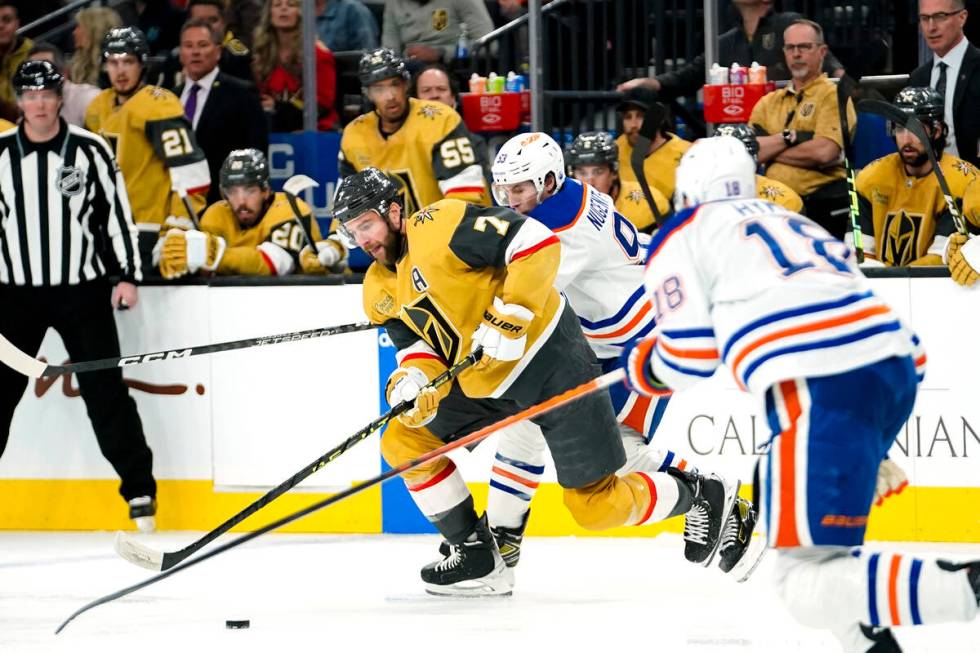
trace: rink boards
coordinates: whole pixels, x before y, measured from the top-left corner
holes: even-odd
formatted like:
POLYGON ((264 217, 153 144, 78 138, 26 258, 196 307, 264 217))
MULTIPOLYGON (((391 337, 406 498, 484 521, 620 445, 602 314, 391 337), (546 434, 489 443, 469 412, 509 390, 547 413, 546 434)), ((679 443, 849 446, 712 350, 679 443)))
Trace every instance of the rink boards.
MULTIPOLYGON (((158 524, 161 529, 209 530, 373 419, 381 410, 380 382, 394 366, 393 351, 382 332, 367 332, 126 368, 123 373, 138 404, 154 459, 154 471, 160 483, 158 524)), ((957 287, 947 278, 873 278, 874 288, 917 330, 927 349, 929 366, 915 411, 891 454, 908 473, 912 487, 871 512, 870 536, 875 539, 980 542, 980 402, 977 395, 980 352, 970 335, 980 321, 980 295, 957 287)), ((101 456, 73 378, 32 380, 16 413, 7 449, 0 461, 0 529, 112 529, 129 527, 113 470, 101 456)), ((193 285, 143 288, 138 309, 117 315, 124 355, 361 321, 360 285, 290 285, 256 286, 193 285)), ((769 436, 754 399, 737 391, 728 375, 721 373, 700 388, 673 398, 655 442, 701 465, 750 481, 756 453, 769 436)), ((394 480, 295 523, 284 530, 316 532, 418 532, 428 526, 409 503, 401 483, 394 480)), ((244 524, 243 529, 259 526, 358 481, 377 475, 381 467, 377 436, 371 436, 244 524)), ((561 504, 561 492, 550 469, 535 500, 529 533, 550 535, 583 534, 561 504)), ((484 498, 494 443, 455 456, 479 503, 484 498)), ((67 357, 59 337, 50 331, 40 352, 49 362, 62 363, 67 357)), ((606 535, 651 534, 680 529, 679 519, 664 526, 613 530, 606 535)))

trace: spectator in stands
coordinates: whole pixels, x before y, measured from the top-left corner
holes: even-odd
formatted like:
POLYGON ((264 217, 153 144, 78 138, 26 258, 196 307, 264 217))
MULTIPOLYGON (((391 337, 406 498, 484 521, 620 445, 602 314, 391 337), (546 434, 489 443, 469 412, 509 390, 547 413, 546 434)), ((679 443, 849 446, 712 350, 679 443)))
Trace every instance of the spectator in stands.
MULTIPOLYGON (((611 135, 602 131, 581 133, 565 150, 565 161, 568 167, 568 174, 578 181, 591 186, 600 192, 608 195, 613 199, 616 210, 628 219, 640 231, 651 233, 659 226, 638 182, 622 181, 619 176, 619 148, 611 135)), ((651 187, 651 192, 662 222, 671 212, 670 202, 657 188, 651 187)))
MULTIPOLYGON (((728 67, 737 62, 744 67, 756 62, 767 67, 768 80, 785 80, 791 77, 783 52, 783 35, 786 28, 804 16, 794 12, 776 12, 773 8, 774 0, 731 0, 738 14, 738 25, 719 35, 718 48, 718 61, 721 66, 728 67)), ((638 86, 644 86, 661 94, 664 98, 670 98, 695 94, 705 82, 705 58, 703 53, 676 70, 663 73, 654 77, 633 79, 619 85, 616 89, 622 92, 638 86)), ((843 74, 843 68, 839 61, 828 51, 824 61, 824 71, 838 77, 843 74)))
POLYGON ((44 60, 50 62, 63 76, 61 116, 66 122, 84 128, 85 117, 88 106, 100 92, 99 87, 89 84, 76 84, 67 77, 65 59, 61 50, 52 44, 45 42, 36 42, 28 54, 28 60, 44 60))
POLYGON ((134 4, 137 17, 136 26, 145 34, 150 52, 152 56, 166 55, 176 47, 179 41, 179 34, 180 28, 185 18, 184 12, 178 9, 168 0, 135 0, 134 4))
MULTIPOLYGON (((254 148, 264 152, 268 149, 268 134, 266 121, 255 86, 228 74, 218 67, 226 51, 221 45, 224 32, 214 29, 210 21, 203 19, 191 19, 183 26, 179 54, 185 83, 175 89, 199 143, 207 159, 211 179, 217 179, 222 164, 232 150, 254 148)), ((212 184, 208 193, 208 205, 221 199, 218 185, 212 184)))
MULTIPOLYGON (((849 227, 849 199, 842 157, 842 134, 836 87, 822 71, 827 49, 821 27, 812 21, 799 20, 784 31, 784 48, 787 64, 794 76, 790 84, 763 97, 752 110, 750 122, 759 135, 759 161, 767 165, 767 177, 783 182, 799 194, 803 200, 807 216, 825 228, 836 238, 843 239, 849 227)), ((853 104, 847 99, 847 121, 853 131, 856 120, 853 104)))
POLYGON ((189 20, 203 20, 208 22, 215 33, 219 35, 220 41, 220 60, 218 66, 222 73, 235 77, 250 83, 256 82, 252 70, 252 55, 249 49, 232 31, 228 29, 224 14, 224 8, 225 4, 223 0, 189 0, 187 9, 189 20))
POLYGON ((374 110, 358 117, 344 128, 339 155, 339 174, 342 178, 369 167, 379 168, 400 183, 403 189, 406 216, 442 198, 453 198, 485 205, 489 204, 488 188, 483 175, 483 162, 459 114, 445 104, 408 97, 409 77, 405 60, 390 50, 382 48, 363 55, 358 69, 364 95, 375 106, 374 110))
POLYGON ((483 0, 387 0, 383 19, 382 46, 402 54, 415 65, 438 61, 450 64, 454 59, 462 27, 465 23, 468 41, 481 37, 493 30, 493 24, 483 0))
POLYGON ((963 0, 919 0, 919 22, 926 44, 932 52, 931 60, 911 73, 909 83, 914 86, 929 86, 936 89, 944 99, 946 124, 949 130, 945 151, 976 165, 980 165, 980 119, 976 112, 980 97, 980 50, 963 36, 967 13, 963 0))
POLYGON ((336 52, 345 51, 377 49, 379 41, 379 28, 370 10, 359 0, 316 0, 316 21, 318 37, 329 49, 336 52))
POLYGON ((947 131, 943 114, 943 99, 935 89, 927 87, 908 87, 898 93, 894 101, 895 105, 920 120, 932 140, 923 144, 911 131, 895 126, 894 137, 899 151, 874 161, 861 171, 856 181, 865 256, 889 266, 942 265, 948 238, 955 232, 953 220, 935 176, 926 148, 933 148, 954 200, 964 213, 972 213, 977 207, 963 206, 964 193, 969 183, 978 178, 976 167, 944 151, 947 131))
POLYGON ((230 0, 225 13, 228 30, 236 34, 246 47, 253 48, 253 42, 254 26, 258 24, 262 13, 262 2, 258 0, 230 0))
MULTIPOLYGON (((263 14, 254 35, 254 57, 253 66, 259 89, 263 108, 269 114, 271 131, 295 131, 303 129, 303 107, 301 14, 299 0, 266 0, 263 14)), ((330 130, 338 118, 335 108, 336 82, 335 61, 332 52, 319 40, 316 45, 317 113, 319 130, 330 130)))
POLYGON ((20 26, 17 3, 7 0, 0 0, 0 115, 15 121, 18 116, 15 93, 12 84, 13 77, 20 64, 26 60, 33 43, 30 39, 23 36, 18 36, 17 31, 20 26))
MULTIPOLYGON (((802 198, 792 189, 785 184, 781 182, 756 173, 756 191, 759 198, 776 204, 796 213, 800 213, 804 211, 802 198)), ((739 139, 758 166, 759 142, 754 130, 749 125, 741 123, 720 124, 716 129, 714 136, 727 135, 739 139)))
POLYGON ((119 167, 129 181, 127 190, 135 221, 139 230, 139 242, 145 274, 155 270, 152 251, 162 227, 190 219, 179 191, 186 192, 191 206, 198 214, 204 208, 210 180, 206 159, 184 114, 184 108, 174 94, 162 88, 145 84, 144 80, 148 46, 142 31, 133 27, 119 27, 109 31, 103 41, 105 64, 111 87, 101 92, 90 105, 86 117, 86 128, 103 136, 115 152, 119 167))
POLYGON ((317 242, 318 254, 313 254, 296 219, 312 215, 311 208, 300 199, 296 200, 300 216, 296 215, 284 193, 271 191, 269 180, 269 170, 263 152, 253 149, 232 151, 221 166, 219 179, 223 200, 211 205, 201 219, 200 230, 169 229, 161 249, 160 270, 163 278, 172 279, 199 272, 233 275, 283 276, 296 272, 308 274, 325 274, 331 267, 341 272, 346 258, 346 249, 335 235, 322 241, 316 219, 310 223, 312 235, 317 242))
POLYGON ((72 34, 75 49, 70 64, 70 78, 76 84, 99 86, 103 70, 103 60, 101 46, 105 34, 111 29, 123 25, 120 16, 114 9, 107 7, 89 7, 79 11, 75 17, 76 25, 72 34))
MULTIPOLYGON (((672 198, 675 181, 675 171, 683 154, 690 148, 691 143, 668 131, 665 124, 657 129, 656 134, 645 157, 643 168, 649 185, 656 188, 667 198, 672 198)), ((621 116, 623 127, 622 133, 616 140, 619 150, 620 167, 619 172, 621 178, 626 181, 638 181, 631 164, 631 156, 647 111, 656 101, 656 94, 643 86, 633 88, 625 92, 624 97, 617 109, 621 116)))

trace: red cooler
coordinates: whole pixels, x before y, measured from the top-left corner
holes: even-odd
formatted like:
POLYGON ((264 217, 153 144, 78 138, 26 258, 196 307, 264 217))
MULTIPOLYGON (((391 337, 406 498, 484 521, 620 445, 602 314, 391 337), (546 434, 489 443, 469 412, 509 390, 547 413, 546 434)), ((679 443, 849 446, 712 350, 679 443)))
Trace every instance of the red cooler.
POLYGON ((703 86, 704 96, 704 115, 707 122, 714 123, 743 123, 747 122, 756 103, 766 94, 774 90, 776 85, 772 82, 762 83, 714 85, 707 85, 703 86))

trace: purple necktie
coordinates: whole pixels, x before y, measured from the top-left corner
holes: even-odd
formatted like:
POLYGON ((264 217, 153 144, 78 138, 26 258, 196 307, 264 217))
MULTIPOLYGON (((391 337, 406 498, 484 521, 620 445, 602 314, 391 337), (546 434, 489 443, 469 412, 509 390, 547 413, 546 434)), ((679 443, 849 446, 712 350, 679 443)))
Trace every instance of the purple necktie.
POLYGON ((191 86, 185 105, 185 115, 189 122, 193 123, 196 111, 197 99, 198 92, 201 88, 199 84, 195 83, 191 86))

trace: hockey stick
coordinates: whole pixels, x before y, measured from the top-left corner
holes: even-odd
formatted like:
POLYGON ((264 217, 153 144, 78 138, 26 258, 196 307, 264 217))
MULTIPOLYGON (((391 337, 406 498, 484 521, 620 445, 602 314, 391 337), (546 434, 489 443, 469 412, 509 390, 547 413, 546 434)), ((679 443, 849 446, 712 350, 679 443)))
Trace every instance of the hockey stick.
POLYGON ((158 361, 182 359, 194 356, 238 349, 277 344, 367 330, 377 327, 369 322, 357 322, 338 326, 318 328, 193 347, 173 349, 116 358, 110 358, 59 365, 50 365, 25 353, 17 348, 0 333, 0 362, 28 377, 33 378, 129 366, 158 361))
POLYGON ((309 188, 315 188, 319 186, 318 182, 305 175, 300 174, 290 177, 283 185, 283 191, 286 196, 294 215, 295 220, 302 230, 311 249, 316 256, 317 250, 316 242, 312 234, 311 222, 313 218, 312 215, 303 215, 297 203, 297 196, 309 188))
POLYGON ((962 234, 967 234, 967 228, 953 198, 932 146, 932 139, 927 136, 925 129, 921 122, 914 116, 885 101, 868 99, 860 101, 858 105, 858 110, 882 116, 891 121, 896 125, 904 127, 913 133, 924 146, 947 206, 958 232, 962 234))
MULTIPOLYGON (((161 552, 148 547, 122 531, 118 531, 114 545, 116 552, 127 561, 154 571, 166 570, 173 567, 291 489, 326 465, 412 407, 414 402, 403 401, 344 441, 305 466, 285 481, 193 543, 177 551, 171 552, 161 552)), ((451 381, 478 361, 482 354, 482 348, 479 348, 454 366, 431 381, 426 387, 434 388, 451 381)))
POLYGON ((664 224, 664 218, 657 207, 644 171, 644 162, 652 143, 666 116, 666 109, 661 103, 655 102, 647 110, 630 157, 631 167, 641 187, 643 193, 658 226, 664 224))
POLYGON ((847 103, 857 86, 859 80, 853 78, 845 73, 839 80, 836 91, 842 140, 843 145, 842 149, 848 189, 850 220, 857 262, 862 264, 864 260, 863 235, 861 228, 858 195, 856 189, 855 174, 851 161, 853 154, 847 115, 847 103))
POLYGON ((178 194, 187 212, 189 217, 193 224, 195 229, 200 229, 200 220, 189 199, 186 190, 181 186, 174 186, 173 188, 178 194))
POLYGON ((184 563, 162 572, 146 580, 104 596, 89 603, 74 612, 56 628, 55 634, 59 634, 73 619, 93 608, 110 602, 156 583, 196 564, 238 546, 314 512, 352 496, 452 451, 478 442, 495 432, 521 421, 539 416, 621 381, 625 376, 624 370, 619 368, 478 430, 466 436, 391 469, 373 478, 358 484, 271 523, 257 530, 243 535, 184 563))

